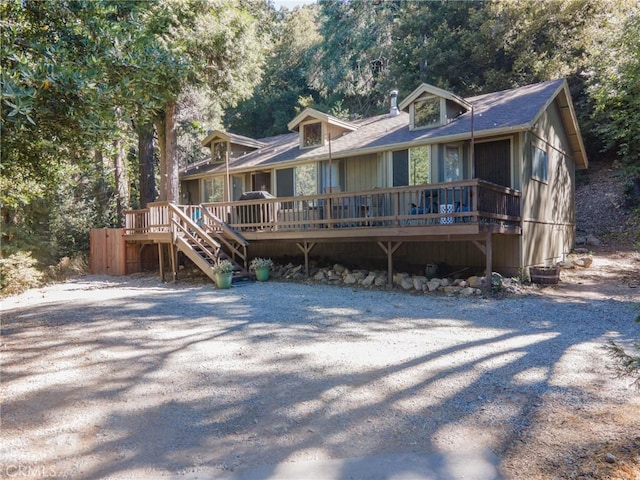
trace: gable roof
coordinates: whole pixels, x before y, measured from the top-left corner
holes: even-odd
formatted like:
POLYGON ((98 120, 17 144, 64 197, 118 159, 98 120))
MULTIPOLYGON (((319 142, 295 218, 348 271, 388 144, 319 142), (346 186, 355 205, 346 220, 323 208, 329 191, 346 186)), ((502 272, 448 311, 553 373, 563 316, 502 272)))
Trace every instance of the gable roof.
POLYGON ((309 119, 314 119, 333 125, 340 127, 346 130, 353 131, 358 128, 352 123, 347 122, 330 115, 308 107, 295 117, 287 126, 288 130, 293 131, 297 131, 301 123, 309 119))
POLYGON ((423 83, 411 93, 411 94, 400 103, 398 108, 402 111, 408 111, 410 104, 425 94, 430 94, 438 97, 442 97, 451 100, 468 109, 472 106, 464 99, 452 93, 429 84, 423 83))
POLYGON ((207 136, 203 139, 201 143, 203 147, 208 147, 214 140, 218 139, 239 145, 255 148, 259 148, 265 145, 264 143, 248 137, 216 129, 208 132, 207 136))
MULTIPOLYGON (((300 149, 298 133, 291 133, 260 139, 261 147, 229 162, 231 170, 236 172, 253 171, 261 167, 272 168, 276 165, 283 166, 329 159, 329 148, 333 159, 339 159, 356 155, 408 148, 427 144, 468 140, 473 135, 476 139, 531 130, 553 101, 558 106, 568 139, 571 152, 578 168, 587 168, 588 162, 567 83, 563 78, 508 90, 475 96, 463 100, 474 107, 448 124, 427 129, 409 131, 409 114, 401 110, 397 116, 385 114, 348 123, 353 128, 349 134, 332 139, 331 143, 314 148, 300 149)), ((198 167, 189 167, 182 173, 186 178, 207 173, 224 173, 225 167, 217 164, 198 167)), ((335 118, 312 109, 306 109, 289 124, 300 123, 310 117, 322 120, 330 118, 335 118)), ((412 93, 426 91, 421 86, 412 93)), ((410 96, 400 105, 405 105, 410 96)))

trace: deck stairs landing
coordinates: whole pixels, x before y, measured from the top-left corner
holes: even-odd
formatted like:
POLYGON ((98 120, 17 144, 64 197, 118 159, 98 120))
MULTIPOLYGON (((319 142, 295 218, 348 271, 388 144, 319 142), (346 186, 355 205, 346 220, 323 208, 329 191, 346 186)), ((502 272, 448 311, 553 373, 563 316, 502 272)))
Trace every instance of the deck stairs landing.
POLYGON ((182 252, 199 268, 210 278, 215 282, 214 265, 221 260, 228 259, 234 266, 233 281, 247 280, 252 277, 247 268, 247 260, 246 249, 248 242, 233 229, 199 207, 192 208, 198 215, 190 216, 172 203, 170 207, 171 219, 171 229, 174 245, 182 252))

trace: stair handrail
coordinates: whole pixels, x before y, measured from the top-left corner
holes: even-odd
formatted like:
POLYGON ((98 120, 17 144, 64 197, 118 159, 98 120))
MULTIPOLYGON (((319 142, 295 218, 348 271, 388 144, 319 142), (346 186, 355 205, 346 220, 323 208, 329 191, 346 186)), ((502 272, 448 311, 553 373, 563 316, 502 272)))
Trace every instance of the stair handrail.
POLYGON ((203 214, 210 222, 204 222, 214 226, 222 230, 223 234, 219 234, 214 230, 217 239, 229 249, 233 257, 237 256, 241 258, 243 261, 245 269, 247 268, 247 253, 246 249, 249 244, 247 240, 234 229, 229 226, 228 224, 204 207, 200 207, 203 214), (225 236, 231 237, 236 242, 243 247, 243 251, 240 251, 235 245, 228 241, 225 236))
MULTIPOLYGON (((222 246, 203 229, 181 210, 176 205, 171 203, 169 206, 171 213, 179 218, 187 227, 183 226, 180 222, 175 221, 175 219, 172 215, 172 224, 174 225, 187 236, 195 242, 206 254, 210 258, 215 262, 218 261, 218 254, 222 246), (189 230, 197 232, 197 236, 192 234, 189 230)), ((173 236, 176 237, 178 232, 172 229, 173 236)))

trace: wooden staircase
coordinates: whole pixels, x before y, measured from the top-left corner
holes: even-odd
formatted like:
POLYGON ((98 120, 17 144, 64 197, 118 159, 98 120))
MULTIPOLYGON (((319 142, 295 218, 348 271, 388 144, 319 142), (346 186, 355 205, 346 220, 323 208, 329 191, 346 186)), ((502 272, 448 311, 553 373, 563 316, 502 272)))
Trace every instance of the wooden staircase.
POLYGON ((211 279, 215 282, 214 265, 225 258, 234 265, 234 281, 244 280, 252 278, 247 266, 247 250, 248 242, 239 234, 225 223, 200 206, 191 207, 191 216, 175 205, 170 204, 171 229, 174 245, 182 252, 211 279))

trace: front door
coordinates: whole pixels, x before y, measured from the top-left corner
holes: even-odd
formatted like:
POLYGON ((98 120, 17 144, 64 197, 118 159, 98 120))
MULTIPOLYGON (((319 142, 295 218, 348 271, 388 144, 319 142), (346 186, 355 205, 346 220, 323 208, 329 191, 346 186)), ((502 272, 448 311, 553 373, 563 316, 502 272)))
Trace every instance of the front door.
POLYGON ((511 148, 509 139, 504 140, 479 143, 475 144, 474 153, 474 177, 501 185, 511 187, 511 148))

